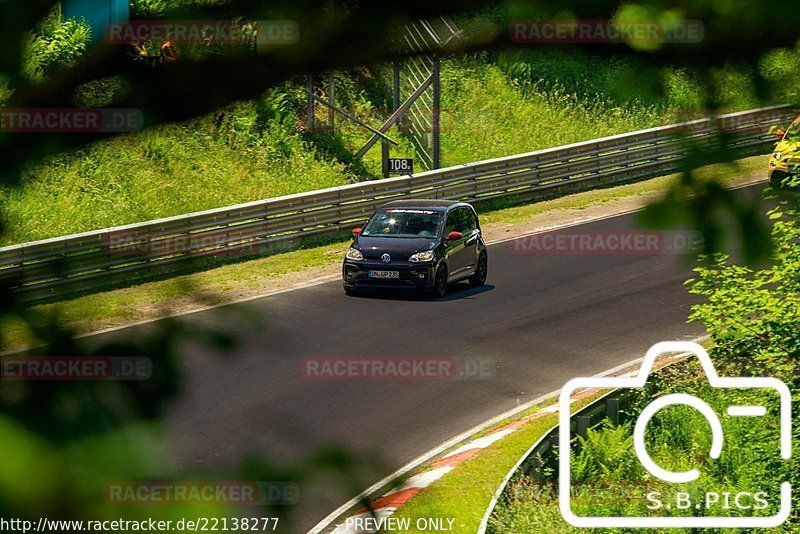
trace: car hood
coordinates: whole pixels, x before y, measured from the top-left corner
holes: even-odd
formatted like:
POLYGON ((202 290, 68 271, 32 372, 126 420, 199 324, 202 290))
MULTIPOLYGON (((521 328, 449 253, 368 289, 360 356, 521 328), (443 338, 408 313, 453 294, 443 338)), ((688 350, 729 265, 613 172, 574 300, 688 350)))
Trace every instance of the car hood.
POLYGON ((794 141, 781 140, 777 145, 773 152, 782 152, 785 154, 789 154, 794 155, 798 150, 798 142, 794 141))
POLYGON ((371 236, 360 236, 354 240, 354 246, 360 250, 366 259, 370 259, 379 258, 383 253, 387 253, 395 259, 401 260, 405 260, 414 253, 421 250, 428 250, 435 247, 436 239, 414 238, 398 238, 371 236))

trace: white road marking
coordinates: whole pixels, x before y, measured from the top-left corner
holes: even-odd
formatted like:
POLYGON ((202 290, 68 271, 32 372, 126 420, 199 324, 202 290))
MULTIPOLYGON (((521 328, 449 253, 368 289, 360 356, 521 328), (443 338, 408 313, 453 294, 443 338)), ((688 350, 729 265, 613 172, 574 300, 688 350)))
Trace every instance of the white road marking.
POLYGON ((442 458, 448 458, 472 449, 480 449, 485 448, 493 443, 514 432, 514 429, 508 429, 496 432, 495 432, 481 438, 476 439, 455 450, 442 458))

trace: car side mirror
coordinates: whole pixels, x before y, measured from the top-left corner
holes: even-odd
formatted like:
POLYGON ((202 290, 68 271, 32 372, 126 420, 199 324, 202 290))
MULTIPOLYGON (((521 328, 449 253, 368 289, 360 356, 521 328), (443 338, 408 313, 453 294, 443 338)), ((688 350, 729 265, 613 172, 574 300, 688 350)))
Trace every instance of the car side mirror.
POLYGON ((776 132, 776 137, 779 139, 783 139, 783 136, 784 138, 786 132, 782 129, 778 129, 776 132))
POLYGON ((356 237, 358 237, 362 232, 362 228, 358 227, 352 230, 352 234, 356 237))
POLYGON ((453 231, 448 234, 447 239, 449 241, 457 240, 461 239, 463 236, 462 232, 453 231))

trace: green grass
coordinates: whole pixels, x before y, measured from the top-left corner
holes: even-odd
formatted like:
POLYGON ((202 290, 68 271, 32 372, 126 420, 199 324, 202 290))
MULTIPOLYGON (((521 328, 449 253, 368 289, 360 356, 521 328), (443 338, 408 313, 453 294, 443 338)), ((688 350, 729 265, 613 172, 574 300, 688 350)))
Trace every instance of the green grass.
POLYGON ((315 149, 285 125, 272 124, 256 138, 250 134, 256 114, 252 106, 240 105, 233 111, 220 112, 222 116, 232 115, 216 127, 212 116, 184 124, 168 125, 94 144, 83 150, 52 158, 27 172, 20 188, 0 190, 0 201, 5 230, 0 239, 2 245, 29 241, 186 213, 249 201, 345 184, 350 181, 341 164, 326 161, 316 156, 315 149))
MULTIPOLYGON (((674 367, 658 383, 659 394, 689 393, 706 401, 716 413, 723 415, 726 407, 735 404, 768 405, 768 415, 763 418, 739 418, 721 417, 724 439, 722 454, 718 460, 708 458, 711 439, 706 419, 693 409, 683 406, 668 407, 658 412, 648 426, 646 437, 648 451, 658 465, 675 472, 696 468, 702 473, 697 480, 686 484, 666 483, 647 474, 633 451, 630 422, 616 428, 608 426, 590 432, 581 449, 572 457, 573 509, 578 516, 644 517, 649 516, 691 516, 697 513, 696 508, 682 509, 676 506, 675 495, 679 492, 689 493, 693 505, 704 499, 707 493, 729 494, 765 492, 771 504, 764 509, 744 513, 763 516, 776 514, 779 483, 796 478, 797 462, 780 460, 778 450, 777 394, 711 388, 695 360, 690 359, 674 367), (656 513, 647 509, 649 492, 659 492, 662 503, 671 503, 671 509, 663 508, 656 513)), ((556 479, 540 486, 521 476, 511 484, 490 520, 489 532, 496 534, 546 532, 580 532, 564 521, 559 512, 556 479)), ((725 508, 723 499, 704 513, 711 516, 741 516, 734 507, 725 508)), ((638 413, 653 398, 643 397, 629 412, 638 413)), ((796 532, 798 527, 790 520, 783 531, 796 532)), ((692 532, 692 530, 670 529, 661 532, 692 532)), ((610 532, 624 532, 613 528, 610 532)))
MULTIPOLYGON (((526 424, 512 434, 484 449, 454 470, 447 474, 407 502, 396 514, 396 518, 410 518, 413 526, 417 518, 454 518, 453 533, 475 534, 493 495, 507 473, 530 447, 558 423, 558 414, 548 414, 526 424)), ((599 392, 598 394, 573 403, 574 411, 584 407, 600 396, 599 392)), ((544 407, 546 403, 526 411, 532 413, 544 407)), ((418 530, 412 529, 407 532, 421 532, 418 530)))
POLYGON ((545 90, 537 88, 524 89, 517 86, 499 66, 476 62, 466 72, 460 64, 446 64, 442 74, 444 82, 442 125, 442 152, 445 166, 527 152, 660 125, 659 114, 653 109, 635 105, 608 107, 590 104, 574 95, 562 92, 560 88, 545 90))
MULTIPOLYGON (((303 129, 303 86, 292 82, 266 93, 254 101, 237 103, 202 118, 111 139, 34 164, 24 173, 20 187, 0 189, 1 246, 131 223, 376 178, 380 173, 380 146, 370 151, 363 162, 353 161, 353 154, 370 135, 340 117, 335 133, 310 134, 303 129)), ((442 61, 442 153, 445 166, 532 151, 662 124, 671 111, 701 106, 692 77, 671 73, 663 93, 648 91, 632 80, 624 84, 624 92, 615 81, 635 66, 625 59, 602 59, 579 53, 566 55, 554 52, 492 57, 486 54, 464 55, 442 61)), ((387 68, 337 75, 337 103, 377 127, 387 115, 387 68)), ((392 128, 389 134, 400 142, 393 156, 413 156, 413 149, 404 135, 392 128)), ((749 98, 721 100, 728 109, 742 109, 756 104, 749 98)), ((326 110, 319 108, 319 120, 327 118, 326 110)))

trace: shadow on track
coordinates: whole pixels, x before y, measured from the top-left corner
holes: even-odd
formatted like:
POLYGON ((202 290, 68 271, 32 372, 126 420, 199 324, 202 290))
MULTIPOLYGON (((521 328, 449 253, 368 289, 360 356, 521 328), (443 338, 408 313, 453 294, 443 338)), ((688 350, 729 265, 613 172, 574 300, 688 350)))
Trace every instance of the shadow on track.
POLYGON ((443 302, 472 298, 482 293, 493 290, 495 286, 489 284, 476 288, 472 288, 467 282, 459 282, 450 286, 447 295, 442 298, 434 298, 422 291, 413 292, 409 292, 401 290, 380 290, 360 291, 349 298, 359 298, 402 301, 427 301, 432 303, 443 302))

